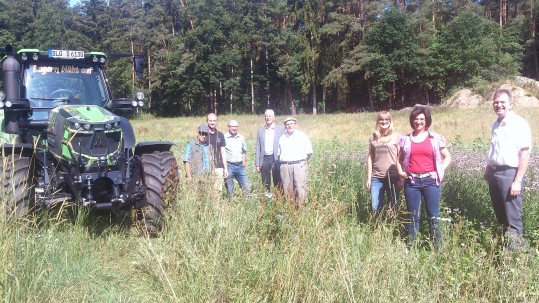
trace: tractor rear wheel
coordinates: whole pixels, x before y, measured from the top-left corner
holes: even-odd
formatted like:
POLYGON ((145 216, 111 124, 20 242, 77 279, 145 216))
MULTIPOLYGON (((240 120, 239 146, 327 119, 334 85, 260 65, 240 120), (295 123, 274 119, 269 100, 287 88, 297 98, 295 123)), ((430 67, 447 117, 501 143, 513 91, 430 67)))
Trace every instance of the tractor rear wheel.
POLYGON ((35 198, 33 179, 34 172, 33 157, 29 157, 17 154, 6 155, 0 157, 0 175, 1 181, 0 194, 5 202, 5 211, 9 218, 18 218, 27 214, 34 208, 35 198))
POLYGON ((142 176, 142 180, 145 190, 145 194, 143 203, 144 207, 139 210, 138 217, 140 224, 150 235, 155 236, 162 230, 166 219, 166 213, 167 205, 166 196, 167 192, 174 187, 178 179, 178 170, 176 158, 172 152, 167 151, 165 152, 154 152, 150 154, 144 154, 141 156, 142 176))

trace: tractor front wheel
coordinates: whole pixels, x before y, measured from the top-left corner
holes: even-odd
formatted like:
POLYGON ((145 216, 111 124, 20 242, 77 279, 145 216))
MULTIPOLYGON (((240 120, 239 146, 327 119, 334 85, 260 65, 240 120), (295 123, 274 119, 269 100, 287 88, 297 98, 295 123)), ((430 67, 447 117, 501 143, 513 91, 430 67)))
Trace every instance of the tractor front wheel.
POLYGON ((145 193, 143 207, 138 212, 138 219, 141 225, 150 235, 155 236, 162 230, 166 219, 166 214, 167 204, 165 200, 167 192, 173 188, 178 179, 178 170, 176 158, 172 152, 168 151, 164 152, 154 152, 150 154, 144 154, 141 156, 142 176, 142 181, 145 189, 145 193))
POLYGON ((5 210, 8 218, 18 218, 28 214, 33 209, 35 199, 34 195, 33 172, 33 157, 29 157, 16 154, 7 155, 0 156, 0 171, 1 185, 0 189, 2 198, 3 196, 5 210))

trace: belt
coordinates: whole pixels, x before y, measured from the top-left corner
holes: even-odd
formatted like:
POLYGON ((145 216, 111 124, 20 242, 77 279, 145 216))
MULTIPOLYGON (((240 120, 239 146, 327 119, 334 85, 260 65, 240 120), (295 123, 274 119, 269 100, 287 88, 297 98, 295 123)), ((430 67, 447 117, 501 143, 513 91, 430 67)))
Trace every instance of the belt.
POLYGON ((516 167, 512 167, 507 165, 490 165, 491 169, 494 171, 502 171, 515 168, 516 167))
POLYGON ((298 164, 306 160, 304 159, 300 160, 294 161, 280 161, 281 164, 288 164, 286 165, 298 164))
POLYGON ((273 157, 273 154, 266 155, 265 153, 264 157, 273 157))
POLYGON ((433 172, 423 172, 425 173, 420 173, 414 174, 416 173, 411 173, 412 177, 421 179, 422 178, 430 177, 431 176, 433 172))
POLYGON ((226 162, 230 165, 239 166, 239 165, 243 166, 243 162, 228 162, 228 161, 226 162))

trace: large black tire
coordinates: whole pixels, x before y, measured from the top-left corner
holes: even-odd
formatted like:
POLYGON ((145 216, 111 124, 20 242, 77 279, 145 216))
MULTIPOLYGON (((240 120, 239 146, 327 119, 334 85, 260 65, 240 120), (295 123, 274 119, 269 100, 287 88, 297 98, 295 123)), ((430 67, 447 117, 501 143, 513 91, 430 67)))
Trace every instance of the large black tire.
POLYGON ((34 208, 35 194, 33 180, 34 172, 33 157, 29 157, 16 154, 0 156, 0 165, 1 183, 0 194, 5 204, 4 206, 8 217, 11 218, 18 218, 28 214, 34 208))
POLYGON ((165 152, 154 152, 150 154, 143 154, 141 157, 142 180, 145 190, 144 203, 144 207, 140 209, 138 218, 140 224, 150 235, 154 236, 159 234, 163 228, 166 218, 167 200, 166 202, 167 193, 176 186, 178 179, 178 171, 177 160, 172 152, 167 151, 165 152))

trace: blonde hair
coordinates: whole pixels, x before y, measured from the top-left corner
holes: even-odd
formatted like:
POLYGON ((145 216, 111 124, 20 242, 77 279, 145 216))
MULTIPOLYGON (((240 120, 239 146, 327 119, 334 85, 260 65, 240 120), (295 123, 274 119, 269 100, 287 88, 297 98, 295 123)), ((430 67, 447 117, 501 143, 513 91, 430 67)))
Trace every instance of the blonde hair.
POLYGON ((375 131, 373 132, 373 136, 374 140, 378 140, 382 137, 381 130, 380 126, 378 122, 381 119, 388 119, 390 120, 390 124, 387 135, 392 135, 394 131, 394 127, 392 118, 390 113, 386 111, 381 111, 377 116, 376 120, 375 131))

